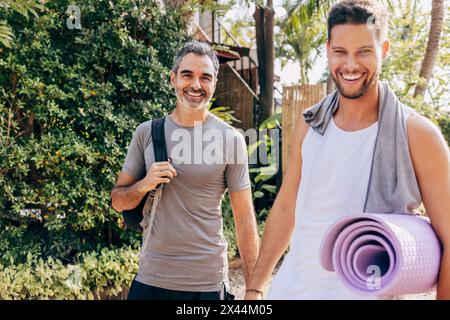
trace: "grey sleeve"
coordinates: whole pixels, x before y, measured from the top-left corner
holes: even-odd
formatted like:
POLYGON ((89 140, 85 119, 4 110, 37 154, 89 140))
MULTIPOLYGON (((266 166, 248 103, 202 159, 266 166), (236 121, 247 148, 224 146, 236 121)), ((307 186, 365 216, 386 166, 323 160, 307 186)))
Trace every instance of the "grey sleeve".
POLYGON ((123 166, 122 171, 135 178, 140 180, 146 176, 146 170, 144 154, 146 137, 146 130, 150 130, 148 127, 147 123, 142 123, 137 127, 127 151, 127 155, 123 166))
POLYGON ((248 160, 247 149, 244 137, 239 133, 237 133, 233 145, 233 149, 231 153, 233 156, 229 160, 226 166, 225 177, 227 187, 229 192, 235 192, 239 191, 244 190, 251 187, 248 165, 248 160))

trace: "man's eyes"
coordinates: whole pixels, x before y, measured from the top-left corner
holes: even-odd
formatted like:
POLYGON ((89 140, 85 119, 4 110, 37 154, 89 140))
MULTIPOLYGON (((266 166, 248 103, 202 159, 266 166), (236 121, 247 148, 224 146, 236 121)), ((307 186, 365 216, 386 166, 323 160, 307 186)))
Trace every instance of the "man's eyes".
MULTIPOLYGON (((373 51, 369 50, 361 50, 357 52, 360 54, 365 55, 372 53, 371 52, 373 51)), ((342 50, 335 50, 334 53, 339 55, 343 55, 347 53, 346 52, 342 50)))
MULTIPOLYGON (((190 74, 183 74, 182 77, 186 79, 188 79, 192 78, 192 75, 190 74)), ((211 80, 211 78, 207 77, 201 77, 200 80, 210 82, 211 80)))

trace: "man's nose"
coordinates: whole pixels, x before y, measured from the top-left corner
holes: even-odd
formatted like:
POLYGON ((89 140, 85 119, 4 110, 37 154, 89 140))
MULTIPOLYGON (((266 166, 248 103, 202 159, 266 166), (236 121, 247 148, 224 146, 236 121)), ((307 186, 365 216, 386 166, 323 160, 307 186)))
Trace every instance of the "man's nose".
POLYGON ((358 69, 359 65, 357 61, 354 56, 349 55, 348 59, 347 60, 346 65, 348 72, 352 72, 358 69))
POLYGON ((191 86, 194 90, 198 90, 202 88, 201 87, 199 79, 194 77, 191 82, 191 86))

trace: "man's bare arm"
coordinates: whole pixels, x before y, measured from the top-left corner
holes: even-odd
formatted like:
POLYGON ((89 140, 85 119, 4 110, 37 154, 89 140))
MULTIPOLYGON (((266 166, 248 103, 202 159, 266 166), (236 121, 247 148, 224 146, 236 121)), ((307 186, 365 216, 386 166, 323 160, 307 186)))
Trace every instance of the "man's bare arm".
MULTIPOLYGON (((309 127, 306 123, 301 115, 296 123, 293 135, 289 160, 281 189, 275 201, 267 220, 258 259, 252 277, 249 288, 263 291, 265 286, 270 279, 271 274, 277 263, 288 246, 293 232, 295 220, 295 205, 299 186, 301 178, 301 168, 302 164, 301 149, 302 144, 309 127)), ((251 291, 246 294, 245 299, 258 299, 263 297, 255 291, 251 291)))
POLYGON ((443 246, 443 253, 441 261, 437 290, 437 299, 450 299, 450 155, 448 146, 444 138, 437 127, 429 120, 420 116, 413 116, 408 119, 408 136, 410 152, 425 208, 428 215, 431 221, 432 226, 443 246))
POLYGON ((238 246, 243 268, 245 282, 248 286, 257 259, 259 248, 259 239, 257 231, 257 225, 252 200, 251 188, 250 188, 236 192, 230 192, 230 200, 233 212, 238 246))

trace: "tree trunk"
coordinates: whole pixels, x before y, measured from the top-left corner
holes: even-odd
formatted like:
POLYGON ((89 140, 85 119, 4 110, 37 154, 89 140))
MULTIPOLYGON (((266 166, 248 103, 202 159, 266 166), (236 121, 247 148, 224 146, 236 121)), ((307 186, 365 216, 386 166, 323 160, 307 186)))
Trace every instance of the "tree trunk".
POLYGON ((267 2, 267 6, 263 8, 262 6, 256 5, 254 14, 256 33, 257 52, 258 60, 258 70, 260 91, 259 96, 259 108, 258 125, 259 125, 272 115, 274 114, 274 36, 273 32, 274 26, 274 12, 272 2, 273 1, 269 0, 267 2))
POLYGON ((264 36, 264 9, 256 4, 255 9, 253 16, 255 20, 255 30, 257 50, 258 66, 258 77, 260 89, 259 93, 260 95, 263 93, 265 86, 265 51, 263 50, 265 41, 264 36))
POLYGON ((262 111, 262 116, 260 119, 260 124, 265 120, 274 114, 274 62, 275 58, 274 49, 274 12, 272 2, 272 0, 268 0, 268 3, 264 13, 265 23, 265 44, 264 49, 266 53, 265 80, 265 96, 266 102, 265 107, 262 111))
POLYGON ((305 85, 303 84, 308 84, 306 72, 305 61, 305 59, 301 58, 299 59, 300 69, 300 84, 305 85))
POLYGON ((426 52, 422 63, 420 72, 419 76, 425 80, 425 83, 421 85, 417 85, 414 93, 414 97, 420 96, 424 96, 429 80, 431 79, 436 56, 438 52, 439 46, 439 42, 441 34, 443 28, 444 16, 444 0, 432 0, 431 22, 430 29, 426 52))

